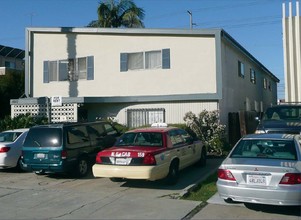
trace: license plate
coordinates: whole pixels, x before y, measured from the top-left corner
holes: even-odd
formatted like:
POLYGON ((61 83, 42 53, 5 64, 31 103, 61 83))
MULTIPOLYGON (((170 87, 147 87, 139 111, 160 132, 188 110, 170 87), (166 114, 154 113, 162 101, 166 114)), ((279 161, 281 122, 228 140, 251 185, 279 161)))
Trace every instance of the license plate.
POLYGON ((46 157, 47 156, 43 153, 37 153, 36 155, 35 153, 35 158, 38 159, 45 159, 46 157))
POLYGON ((115 164, 118 165, 129 165, 131 161, 131 158, 116 158, 115 160, 115 164))
POLYGON ((268 184, 267 183, 266 176, 258 175, 247 175, 247 183, 251 185, 260 185, 264 186, 268 184))

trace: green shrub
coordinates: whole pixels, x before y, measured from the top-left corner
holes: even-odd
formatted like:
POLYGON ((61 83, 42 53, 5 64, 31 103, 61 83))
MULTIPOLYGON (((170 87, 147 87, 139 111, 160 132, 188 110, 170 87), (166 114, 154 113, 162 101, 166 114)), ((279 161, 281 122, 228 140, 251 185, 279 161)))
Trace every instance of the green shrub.
POLYGON ((27 115, 20 115, 16 117, 12 118, 8 115, 2 120, 0 120, 0 131, 2 131, 20 128, 29 128, 35 125, 45 124, 49 123, 48 122, 47 118, 35 117, 30 116, 30 114, 25 114, 27 115))
POLYGON ((228 146, 225 135, 225 125, 221 125, 219 122, 219 114, 218 110, 212 111, 203 110, 198 116, 191 112, 187 112, 184 117, 184 121, 185 121, 187 125, 195 134, 206 146, 209 153, 215 153, 221 156, 227 150, 228 146))

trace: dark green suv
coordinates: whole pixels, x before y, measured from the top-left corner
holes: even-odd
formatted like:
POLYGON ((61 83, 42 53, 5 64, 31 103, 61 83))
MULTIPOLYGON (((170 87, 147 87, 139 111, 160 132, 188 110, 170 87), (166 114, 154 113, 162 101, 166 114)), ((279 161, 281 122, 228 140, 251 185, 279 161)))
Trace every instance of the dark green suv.
POLYGON ((300 134, 301 130, 301 105, 299 104, 281 104, 267 108, 261 120, 259 120, 259 124, 255 132, 256 133, 279 133, 296 134, 300 134))
POLYGON ((30 129, 24 142, 22 149, 22 158, 21 162, 22 168, 27 171, 34 171, 38 174, 49 173, 73 173, 80 177, 86 176, 92 166, 95 162, 96 154, 100 151, 113 145, 120 134, 116 128, 111 123, 102 121, 101 122, 81 123, 72 124, 68 123, 58 124, 54 124, 35 126, 30 129))

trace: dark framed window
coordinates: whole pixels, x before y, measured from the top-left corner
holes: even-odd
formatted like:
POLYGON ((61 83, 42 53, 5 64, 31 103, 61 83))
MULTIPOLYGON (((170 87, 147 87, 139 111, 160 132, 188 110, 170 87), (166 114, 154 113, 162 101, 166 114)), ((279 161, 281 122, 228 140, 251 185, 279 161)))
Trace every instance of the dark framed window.
POLYGON ((89 57, 72 58, 63 60, 45 61, 44 62, 43 70, 44 72, 44 83, 46 83, 58 81, 68 81, 89 80, 93 80, 94 78, 94 57, 92 56, 87 56, 89 57))
POLYGON ((267 79, 265 77, 263 80, 263 88, 266 89, 267 89, 267 79))
POLYGON ((256 84, 256 75, 255 71, 251 68, 250 69, 250 82, 254 84, 256 84))
POLYGON ((148 125, 150 125, 154 123, 165 122, 165 109, 163 108, 150 108, 148 109, 128 109, 127 112, 127 123, 128 127, 132 128, 137 127, 148 125))
POLYGON ((245 76, 245 68, 244 63, 243 63, 240 61, 238 61, 238 76, 242 78, 246 77, 245 76))
POLYGON ((121 53, 120 56, 120 71, 123 72, 134 70, 158 69, 170 69, 170 49, 164 49, 160 50, 157 50, 140 52, 128 53, 121 53))
POLYGON ((272 91, 272 84, 270 80, 268 83, 268 87, 269 91, 272 91))

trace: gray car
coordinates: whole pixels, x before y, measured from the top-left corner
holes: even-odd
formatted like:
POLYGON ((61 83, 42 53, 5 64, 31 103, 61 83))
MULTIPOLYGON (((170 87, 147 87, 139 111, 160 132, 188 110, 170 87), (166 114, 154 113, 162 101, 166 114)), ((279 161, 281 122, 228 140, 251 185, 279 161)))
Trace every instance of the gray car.
POLYGON ((226 202, 233 201, 248 203, 253 203, 274 205, 293 206, 301 205, 301 160, 300 135, 282 134, 251 134, 240 139, 218 169, 218 177, 217 186, 219 194, 226 202))

